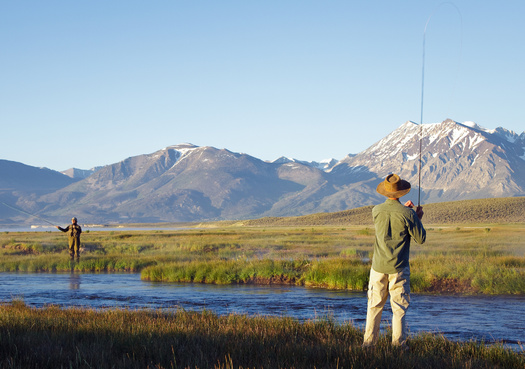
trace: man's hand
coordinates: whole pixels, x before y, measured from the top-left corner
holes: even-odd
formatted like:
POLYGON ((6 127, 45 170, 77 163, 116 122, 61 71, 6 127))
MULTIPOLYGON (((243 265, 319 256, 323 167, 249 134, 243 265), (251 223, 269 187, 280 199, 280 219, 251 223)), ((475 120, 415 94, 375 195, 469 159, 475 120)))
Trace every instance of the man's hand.
POLYGON ((421 206, 417 206, 416 210, 416 214, 420 220, 421 220, 424 214, 423 210, 421 206))
MULTIPOLYGON (((423 210, 421 206, 417 206, 416 211, 415 209, 416 214, 420 220, 421 220, 424 214, 423 210)), ((412 208, 415 206, 413 202, 410 200, 403 205, 407 207, 412 208)))

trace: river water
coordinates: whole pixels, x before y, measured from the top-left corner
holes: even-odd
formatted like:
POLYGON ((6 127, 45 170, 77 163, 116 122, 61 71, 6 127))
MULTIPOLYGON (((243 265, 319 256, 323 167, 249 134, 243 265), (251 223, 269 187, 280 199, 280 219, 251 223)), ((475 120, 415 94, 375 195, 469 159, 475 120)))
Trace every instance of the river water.
MULTIPOLYGON (((302 320, 331 316, 339 323, 349 322, 360 328, 364 328, 366 312, 366 294, 346 291, 338 291, 290 286, 221 285, 164 283, 142 281, 139 274, 88 274, 64 273, 48 274, 0 273, 0 301, 8 302, 14 299, 22 299, 27 305, 39 307, 50 304, 66 307, 76 306, 96 308, 144 308, 172 310, 180 308, 199 311, 203 309, 213 311, 219 315, 237 313, 250 315, 289 316, 302 320)), ((525 331, 525 320, 522 314, 525 309, 525 296, 444 296, 411 294, 411 304, 407 317, 411 333, 430 332, 442 334, 449 339, 465 341, 470 340, 490 342, 500 342, 513 349, 524 353, 525 331)), ((392 317, 388 301, 383 317, 385 327, 392 317)))
MULTIPOLYGON (((177 231, 182 230, 189 229, 191 228, 179 227, 160 227, 156 226, 148 227, 127 227, 119 226, 113 227, 107 226, 93 227, 82 225, 83 232, 90 231, 116 231, 120 232, 125 231, 177 231)), ((13 227, 0 227, 0 232, 9 232, 13 233, 22 232, 59 232, 54 226, 46 225, 37 225, 39 226, 13 227)), ((68 226, 63 224, 62 224, 63 227, 68 226)), ((192 227, 191 229, 197 229, 192 227)))

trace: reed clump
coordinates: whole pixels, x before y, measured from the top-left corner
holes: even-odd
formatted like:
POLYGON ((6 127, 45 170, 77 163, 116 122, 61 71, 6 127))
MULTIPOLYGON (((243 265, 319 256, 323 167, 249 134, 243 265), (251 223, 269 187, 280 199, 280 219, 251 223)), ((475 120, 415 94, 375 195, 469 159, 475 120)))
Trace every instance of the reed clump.
POLYGON ((5 258, 0 261, 0 271, 5 272, 27 272, 31 273, 42 272, 67 272, 71 271, 84 272, 139 272, 146 267, 157 262, 151 258, 141 258, 133 257, 121 258, 114 256, 105 257, 89 256, 83 258, 77 262, 71 261, 67 255, 44 255, 40 257, 27 258, 23 257, 11 258, 5 258))
POLYGON ((525 293, 525 258, 502 256, 494 256, 488 257, 484 254, 472 254, 470 255, 436 255, 414 258, 411 263, 412 273, 411 279, 412 291, 417 292, 437 292, 499 294, 520 294, 525 293))
POLYGON ((331 288, 332 289, 364 290, 368 280, 369 266, 358 260, 334 259, 318 261, 302 260, 283 260, 257 259, 255 260, 215 261, 207 262, 185 262, 151 266, 144 269, 141 275, 142 279, 161 282, 189 282, 223 284, 290 284, 302 286, 331 288))
POLYGON ((302 322, 292 318, 236 315, 219 316, 208 311, 192 312, 177 310, 170 312, 119 309, 99 310, 76 308, 61 309, 55 306, 32 308, 19 301, 0 305, 0 367, 11 368, 183 368, 423 368, 524 368, 525 356, 499 345, 486 345, 474 342, 456 343, 437 335, 425 334, 411 338, 409 352, 390 346, 388 335, 382 336, 376 349, 362 349, 362 331, 350 324, 338 324, 328 316, 302 322))

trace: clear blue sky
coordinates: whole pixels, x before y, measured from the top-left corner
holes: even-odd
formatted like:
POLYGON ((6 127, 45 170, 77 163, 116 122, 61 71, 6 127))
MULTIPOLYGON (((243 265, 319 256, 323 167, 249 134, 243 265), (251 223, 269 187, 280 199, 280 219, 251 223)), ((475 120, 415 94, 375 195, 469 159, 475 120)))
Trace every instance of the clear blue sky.
POLYGON ((0 115, 1 125, 0 158, 60 170, 76 167, 84 169, 114 163, 131 156, 153 152, 167 146, 185 142, 243 152, 268 161, 283 155, 304 160, 342 159, 345 155, 362 151, 408 120, 420 122, 423 31, 428 18, 432 15, 426 34, 425 91, 423 123, 434 123, 449 118, 460 122, 471 121, 490 129, 501 126, 521 134, 525 129, 525 50, 524 1, 398 1, 245 1, 167 1, 121 0, 59 1, 49 0, 0 1, 0 115))

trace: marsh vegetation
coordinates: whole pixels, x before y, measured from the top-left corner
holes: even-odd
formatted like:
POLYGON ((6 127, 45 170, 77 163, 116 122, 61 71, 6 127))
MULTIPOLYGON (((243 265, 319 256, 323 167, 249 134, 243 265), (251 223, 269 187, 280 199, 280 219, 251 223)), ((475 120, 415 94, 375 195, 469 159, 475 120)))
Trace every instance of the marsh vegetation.
MULTIPOLYGON (((219 228, 174 230, 106 232, 96 231, 85 232, 82 237, 83 247, 80 263, 70 264, 63 234, 56 232, 5 232, 0 234, 0 272, 61 272, 73 270, 79 272, 106 272, 123 271, 140 272, 143 279, 168 282, 288 284, 336 289, 363 290, 367 285, 374 233, 373 228, 366 226, 267 227, 226 226, 219 228)), ((411 250, 412 292, 447 292, 499 294, 525 294, 525 250, 523 243, 525 228, 520 225, 484 225, 429 226, 425 245, 413 245, 411 250)))

